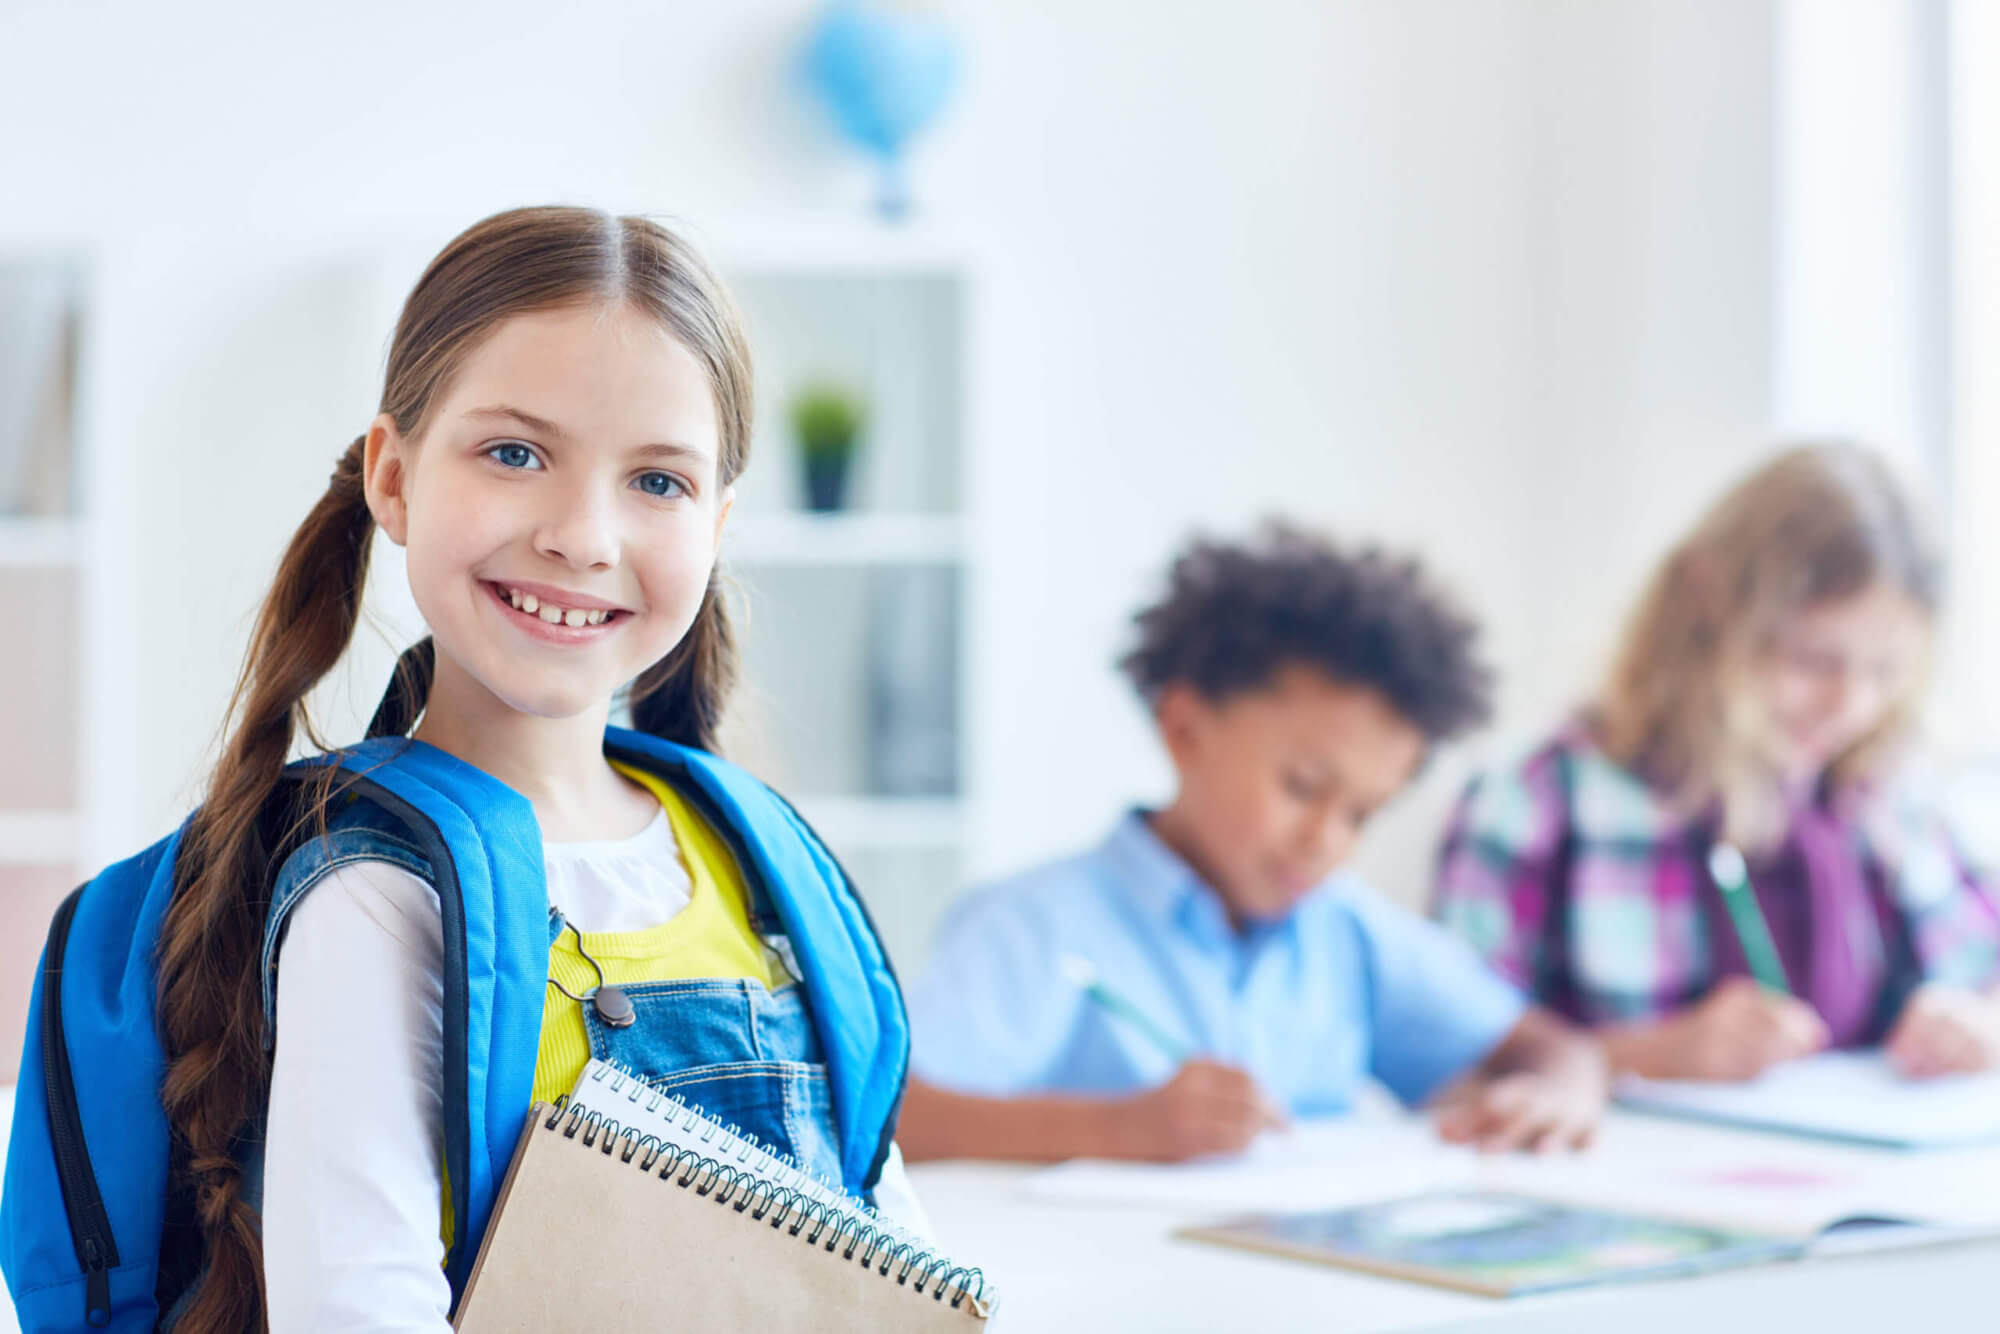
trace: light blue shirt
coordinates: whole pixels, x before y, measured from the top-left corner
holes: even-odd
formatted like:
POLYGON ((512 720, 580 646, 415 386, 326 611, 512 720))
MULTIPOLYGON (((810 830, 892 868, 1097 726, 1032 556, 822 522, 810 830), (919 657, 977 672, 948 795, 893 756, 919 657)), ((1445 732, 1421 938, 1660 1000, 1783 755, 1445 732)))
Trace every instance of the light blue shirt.
POLYGON ((1336 874, 1278 922, 1234 930, 1216 893, 1134 812, 1096 849, 973 892, 945 918, 924 975, 910 993, 914 1072, 932 1083, 966 1092, 999 1095, 1057 1092, 1118 1094, 1156 1085, 1172 1075, 1176 1062, 1133 1025, 1092 1002, 1062 973, 1061 958, 1072 953, 1094 964, 1099 980, 1195 1052, 1245 1068, 1296 1115, 1321 1116, 1346 1112, 1369 1075, 1413 1105, 1482 1060, 1518 1022, 1526 1001, 1453 935, 1379 897, 1349 876, 1336 874))

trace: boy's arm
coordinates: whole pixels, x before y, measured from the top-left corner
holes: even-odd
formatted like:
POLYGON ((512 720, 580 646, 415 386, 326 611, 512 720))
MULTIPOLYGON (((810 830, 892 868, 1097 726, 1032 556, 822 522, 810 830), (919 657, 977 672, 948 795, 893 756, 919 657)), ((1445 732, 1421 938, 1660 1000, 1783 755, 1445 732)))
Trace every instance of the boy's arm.
POLYGON ((1565 1081, 1580 1081, 1588 1085, 1607 1085, 1607 1068, 1601 1045, 1586 1032, 1569 1024, 1547 1010, 1536 1007, 1526 1010, 1515 1027, 1482 1063, 1479 1074, 1492 1079, 1517 1074, 1534 1074, 1565 1081))
POLYGON ((1168 1082, 1129 1096, 1056 1095, 988 1096, 953 1092, 912 1075, 906 1088, 897 1138, 907 1159, 974 1158, 1051 1162, 1081 1157, 1176 1161, 1206 1154, 1240 1152, 1263 1130, 1282 1126, 1283 1119, 1251 1078, 1239 1069, 1198 1058, 1185 1063, 1168 1082))
POLYGON ((1115 1103, 1111 1099, 1063 1096, 996 1097, 953 1092, 911 1076, 905 1092, 897 1136, 908 1162, 948 1158, 976 1158, 1053 1162, 1073 1157, 1108 1157, 1114 1137, 1107 1132, 1115 1103))

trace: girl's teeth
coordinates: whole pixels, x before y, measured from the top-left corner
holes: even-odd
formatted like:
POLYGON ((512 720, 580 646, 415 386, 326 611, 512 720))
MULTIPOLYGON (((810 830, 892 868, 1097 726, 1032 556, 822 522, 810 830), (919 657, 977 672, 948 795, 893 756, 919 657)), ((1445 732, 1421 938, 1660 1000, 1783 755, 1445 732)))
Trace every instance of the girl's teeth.
POLYGON ((546 623, 576 627, 601 625, 607 621, 611 613, 602 609, 565 609, 541 603, 537 597, 511 589, 504 589, 505 596, 513 607, 529 615, 536 615, 546 623))

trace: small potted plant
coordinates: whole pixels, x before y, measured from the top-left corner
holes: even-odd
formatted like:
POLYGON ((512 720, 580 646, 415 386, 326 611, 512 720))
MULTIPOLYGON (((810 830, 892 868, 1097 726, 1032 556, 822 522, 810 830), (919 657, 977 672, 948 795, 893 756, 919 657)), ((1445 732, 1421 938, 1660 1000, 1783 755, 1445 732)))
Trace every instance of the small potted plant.
POLYGON ((866 418, 865 404, 859 394, 845 386, 828 381, 805 386, 790 402, 790 418, 803 461, 808 508, 819 513, 843 509, 848 476, 866 418))

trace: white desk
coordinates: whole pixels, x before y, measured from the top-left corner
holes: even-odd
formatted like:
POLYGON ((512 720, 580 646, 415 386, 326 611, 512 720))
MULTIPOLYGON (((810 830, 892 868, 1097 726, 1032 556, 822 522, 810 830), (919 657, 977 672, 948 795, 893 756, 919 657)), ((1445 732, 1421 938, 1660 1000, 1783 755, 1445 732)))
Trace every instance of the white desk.
MULTIPOLYGON (((1171 1229, 1215 1215, 1173 1207, 1058 1204, 1034 1199, 1023 1188, 1035 1168, 984 1163, 937 1163, 914 1167, 913 1178, 940 1238, 953 1253, 977 1259, 1004 1289, 998 1334, 1102 1334, 1106 1331, 1342 1331, 1467 1330, 1493 1334, 1514 1331, 1637 1334, 1720 1334, 1724 1331, 1890 1334, 1958 1330, 2000 1331, 2000 1240, 1734 1270, 1698 1278, 1608 1287, 1528 1299, 1496 1300, 1172 1239, 1171 1229)), ((1696 1136, 1755 1149, 1766 1137, 1616 1114, 1606 1131, 1655 1141, 1696 1136)))
MULTIPOLYGON (((2000 1241, 1740 1270, 1689 1280, 1616 1287, 1517 1301, 1498 1301, 1170 1239, 1171 1228, 1209 1215, 1200 1211, 1047 1204, 1021 1190, 1032 1167, 947 1162, 912 1168, 913 1177, 940 1237, 955 1251, 979 1258, 1005 1287, 1005 1303, 993 1326, 998 1334, 1111 1334, 1115 1331, 1328 1331, 1463 1330, 1478 1334, 1726 1334, 1731 1331, 1884 1334, 2000 1330, 2000 1241)), ((1763 1137, 1716 1129, 1685 1127, 1614 1114, 1610 1132, 1628 1128, 1665 1148, 1666 1137, 1704 1135, 1754 1144, 1763 1137)), ((12 1088, 0 1088, 0 1154, 12 1103, 12 1088)), ((15 1334, 12 1308, 0 1292, 0 1334, 15 1334)))

